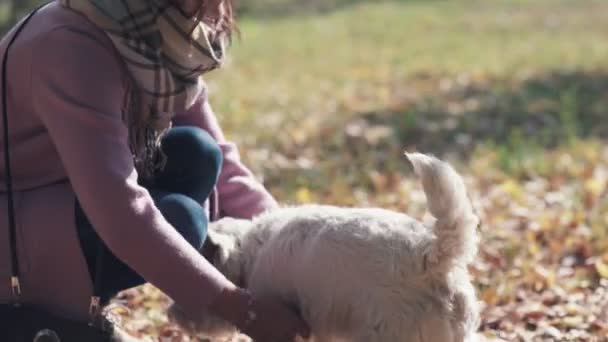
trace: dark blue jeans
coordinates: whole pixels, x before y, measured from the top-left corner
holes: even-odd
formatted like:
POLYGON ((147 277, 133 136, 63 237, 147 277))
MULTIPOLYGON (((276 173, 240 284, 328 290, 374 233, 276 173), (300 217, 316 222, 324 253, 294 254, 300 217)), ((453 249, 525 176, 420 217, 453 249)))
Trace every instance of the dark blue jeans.
MULTIPOLYGON (((164 169, 155 174, 151 180, 139 183, 149 190, 156 205, 169 223, 193 246, 199 250, 202 246, 207 234, 208 219, 201 205, 209 196, 218 178, 222 162, 222 153, 214 139, 205 131, 196 127, 177 127, 171 129, 163 139, 162 148, 167 158, 167 163, 164 169)), ((112 254, 100 239, 77 201, 75 211, 76 226, 80 242, 92 280, 96 273, 96 259, 99 248, 103 250, 101 273, 101 296, 104 303, 120 291, 143 284, 145 280, 128 266, 112 254)), ((146 248, 146 246, 137 246, 136 248, 146 248)))

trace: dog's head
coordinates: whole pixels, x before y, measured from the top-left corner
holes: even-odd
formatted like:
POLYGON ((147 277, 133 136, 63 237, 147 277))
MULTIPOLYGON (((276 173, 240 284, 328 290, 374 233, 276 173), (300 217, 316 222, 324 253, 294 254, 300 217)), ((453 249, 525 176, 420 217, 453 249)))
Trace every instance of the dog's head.
POLYGON ((241 242, 244 236, 251 227, 251 221, 242 219, 228 218, 224 218, 211 224, 202 251, 203 256, 230 280, 240 286, 243 269, 241 263, 243 262, 242 257, 241 242))

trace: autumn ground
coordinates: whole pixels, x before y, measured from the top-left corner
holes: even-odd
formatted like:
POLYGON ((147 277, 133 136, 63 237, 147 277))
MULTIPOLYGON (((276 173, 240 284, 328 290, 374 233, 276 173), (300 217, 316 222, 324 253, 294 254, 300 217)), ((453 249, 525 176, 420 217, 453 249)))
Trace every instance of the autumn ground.
MULTIPOLYGON (((423 195, 401 155, 404 149, 418 149, 447 158, 464 174, 483 223, 481 253, 471 268, 483 303, 482 334, 511 341, 608 341, 608 61, 608 2, 599 0, 359 1, 310 1, 296 7, 286 0, 245 1, 248 12, 241 20, 242 41, 236 41, 229 66, 209 78, 214 106, 228 135, 239 143, 245 160, 283 203, 321 202, 331 204, 386 207, 423 217, 425 210, 423 195)), ((145 286, 122 294, 116 301, 133 310, 116 309, 127 330, 153 340, 176 333, 162 312, 167 299, 151 286, 145 286)))

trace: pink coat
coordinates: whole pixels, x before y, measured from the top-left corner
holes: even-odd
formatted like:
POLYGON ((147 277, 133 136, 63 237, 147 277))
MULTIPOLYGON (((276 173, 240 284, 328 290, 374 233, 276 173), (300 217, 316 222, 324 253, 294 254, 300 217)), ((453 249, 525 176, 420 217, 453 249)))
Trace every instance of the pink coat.
MULTIPOLYGON (((187 309, 195 311, 209 304, 230 282, 191 247, 162 216, 146 190, 137 184, 137 176, 128 144, 127 130, 121 119, 127 90, 127 76, 113 45, 105 34, 80 14, 53 3, 36 14, 11 48, 8 67, 8 103, 12 166, 16 200, 19 258, 21 266, 24 300, 37 303, 67 317, 85 319, 92 288, 77 238, 74 221, 74 197, 78 197, 89 219, 113 253, 187 309)), ((205 129, 216 139, 224 154, 224 163, 216 189, 218 208, 225 216, 250 217, 277 205, 272 197, 241 162, 235 145, 226 141, 206 97, 187 111, 176 115, 173 125, 193 125, 205 129)), ((4 166, 4 157, 0 151, 0 250, 4 251, 0 256, 0 303, 10 300, 9 281, 10 272, 4 166)), ((4 53, 8 39, 0 41, 0 54, 4 53)))

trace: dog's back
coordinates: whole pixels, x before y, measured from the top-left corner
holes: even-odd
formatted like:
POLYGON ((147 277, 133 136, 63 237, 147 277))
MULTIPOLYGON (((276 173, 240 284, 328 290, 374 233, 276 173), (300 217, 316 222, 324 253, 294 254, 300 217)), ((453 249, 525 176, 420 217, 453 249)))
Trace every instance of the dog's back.
POLYGON ((405 215, 378 209, 348 209, 318 206, 285 209, 284 214, 290 216, 257 253, 256 261, 249 280, 252 290, 264 294, 279 295, 299 309, 319 336, 342 336, 354 341, 394 342, 403 341, 462 341, 461 337, 475 328, 477 315, 474 291, 465 269, 458 267, 446 274, 428 273, 425 264, 425 255, 436 239, 431 229, 405 215))
MULTIPOLYGON (((409 307, 409 296, 418 291, 413 290, 424 271, 423 258, 424 247, 432 242, 432 232, 419 222, 403 214, 380 209, 355 209, 311 205, 292 208, 283 208, 255 221, 255 234, 247 238, 257 239, 256 235, 268 237, 257 253, 255 265, 251 271, 249 281, 252 291, 263 294, 278 295, 297 306, 320 340, 324 341, 328 336, 352 339, 351 332, 370 332, 384 330, 387 310, 399 303, 405 317, 414 317, 417 313, 415 307, 409 307)), ((355 337, 360 341, 381 341, 366 336, 355 337)), ((401 341, 396 339, 382 341, 401 341)))

